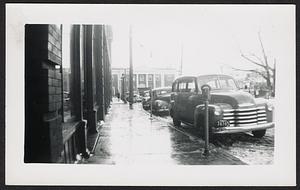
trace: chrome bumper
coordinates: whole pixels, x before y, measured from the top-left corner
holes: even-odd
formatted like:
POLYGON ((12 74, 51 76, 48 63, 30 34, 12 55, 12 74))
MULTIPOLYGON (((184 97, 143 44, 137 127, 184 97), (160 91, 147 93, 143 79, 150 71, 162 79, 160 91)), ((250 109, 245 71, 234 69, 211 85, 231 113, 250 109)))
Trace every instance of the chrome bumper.
POLYGON ((156 112, 169 112, 169 109, 167 108, 163 108, 156 110, 156 112))
POLYGON ((274 122, 270 122, 272 123, 259 124, 259 125, 242 126, 231 127, 215 128, 215 129, 213 133, 218 134, 233 133, 246 132, 251 131, 262 130, 270 128, 273 128, 275 126, 274 122))

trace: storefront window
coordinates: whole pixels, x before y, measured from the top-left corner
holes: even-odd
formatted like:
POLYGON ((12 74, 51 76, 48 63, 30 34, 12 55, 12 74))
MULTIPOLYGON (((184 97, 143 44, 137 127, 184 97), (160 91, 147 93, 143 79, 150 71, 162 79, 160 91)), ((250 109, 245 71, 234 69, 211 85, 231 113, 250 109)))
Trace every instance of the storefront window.
POLYGON ((139 74, 138 77, 138 82, 139 88, 145 88, 146 86, 146 74, 139 74))
POLYGON ((155 81, 157 89, 159 87, 161 87, 161 75, 160 74, 156 74, 155 77, 155 81))
POLYGON ((154 74, 148 74, 148 85, 150 88, 154 88, 153 75, 154 74))

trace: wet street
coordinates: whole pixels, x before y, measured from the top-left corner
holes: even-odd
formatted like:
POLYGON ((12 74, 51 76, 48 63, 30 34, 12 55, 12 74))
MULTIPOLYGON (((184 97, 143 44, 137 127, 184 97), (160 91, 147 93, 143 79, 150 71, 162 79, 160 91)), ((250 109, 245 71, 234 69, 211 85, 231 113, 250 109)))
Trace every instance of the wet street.
MULTIPOLYGON (((260 165, 273 164, 274 148, 274 128, 268 129, 265 136, 261 138, 256 138, 250 133, 246 133, 226 134, 214 136, 214 139, 211 139, 211 144, 217 148, 219 148, 234 156, 238 158, 247 164, 252 165, 260 165)), ((197 131, 193 127, 189 126, 183 124, 179 129, 196 138, 201 138, 197 135, 197 131)), ((160 119, 163 120, 169 124, 169 126, 174 127, 171 116, 160 117, 160 119)))
POLYGON ((203 155, 204 147, 204 141, 182 130, 172 127, 169 122, 165 122, 166 119, 154 115, 151 120, 149 113, 143 110, 141 104, 138 103, 134 105, 132 110, 130 110, 128 104, 124 104, 120 102, 114 102, 107 117, 104 125, 100 130, 100 138, 93 156, 88 159, 88 164, 126 164, 124 165, 136 164, 147 165, 152 164, 157 165, 161 164, 176 165, 228 165, 245 164, 241 160, 225 151, 221 148, 217 147, 212 144, 210 146, 210 154, 207 158, 203 155))
MULTIPOLYGON (((231 155, 239 159, 245 163, 251 165, 262 165, 273 164, 274 150, 274 136, 275 130, 272 128, 267 130, 265 136, 261 138, 256 138, 250 133, 243 133, 229 134, 217 135, 211 140, 211 146, 213 146, 217 149, 221 149, 231 155)), ((194 128, 190 126, 184 124, 179 128, 174 126, 171 116, 154 116, 158 119, 168 123, 169 127, 177 129, 196 139, 203 140, 197 135, 198 131, 194 128)), ((268 102, 274 105, 274 99, 269 99, 268 102)))

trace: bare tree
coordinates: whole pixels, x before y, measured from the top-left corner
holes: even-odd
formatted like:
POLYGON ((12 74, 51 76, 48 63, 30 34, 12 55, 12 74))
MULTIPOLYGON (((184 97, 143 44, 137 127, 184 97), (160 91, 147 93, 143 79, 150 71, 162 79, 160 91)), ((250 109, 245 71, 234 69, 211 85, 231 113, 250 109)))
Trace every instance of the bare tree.
POLYGON ((235 70, 250 72, 256 73, 257 74, 264 78, 266 81, 267 86, 268 90, 272 91, 272 95, 275 95, 275 83, 276 63, 276 59, 274 58, 273 62, 273 66, 270 66, 269 59, 267 55, 266 54, 261 37, 260 33, 258 33, 258 36, 261 48, 262 54, 262 58, 259 56, 253 53, 246 55, 240 50, 241 56, 248 61, 253 64, 259 67, 259 69, 244 69, 232 68, 235 70))

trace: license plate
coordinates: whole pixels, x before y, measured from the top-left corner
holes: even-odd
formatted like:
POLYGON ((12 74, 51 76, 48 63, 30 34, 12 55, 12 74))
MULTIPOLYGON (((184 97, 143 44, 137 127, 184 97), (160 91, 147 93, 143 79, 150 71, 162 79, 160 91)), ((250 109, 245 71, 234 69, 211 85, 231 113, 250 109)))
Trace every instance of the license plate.
POLYGON ((226 127, 230 126, 230 122, 226 120, 218 120, 217 122, 217 126, 220 127, 226 127))

